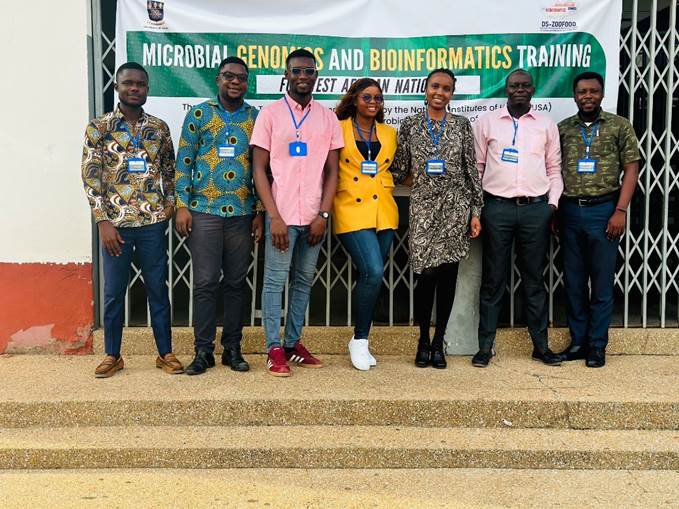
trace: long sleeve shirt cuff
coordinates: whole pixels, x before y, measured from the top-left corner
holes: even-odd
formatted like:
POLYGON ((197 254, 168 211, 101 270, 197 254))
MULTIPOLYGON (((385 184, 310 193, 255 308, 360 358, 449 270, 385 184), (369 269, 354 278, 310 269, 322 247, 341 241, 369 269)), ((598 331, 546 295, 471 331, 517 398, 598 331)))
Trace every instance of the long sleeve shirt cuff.
POLYGON ((93 208, 92 211, 94 218, 95 222, 98 223, 104 221, 108 221, 109 219, 105 211, 101 209, 97 208, 93 208))
POLYGON ((554 207, 558 208, 558 205, 561 194, 561 192, 550 192, 549 195, 548 201, 549 205, 553 205, 554 207))

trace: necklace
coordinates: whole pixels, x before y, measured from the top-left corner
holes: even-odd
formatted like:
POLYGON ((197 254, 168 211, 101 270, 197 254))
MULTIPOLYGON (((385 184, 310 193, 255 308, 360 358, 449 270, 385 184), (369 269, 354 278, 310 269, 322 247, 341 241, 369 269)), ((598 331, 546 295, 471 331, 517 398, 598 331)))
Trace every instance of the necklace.
POLYGON ((369 129, 365 129, 361 127, 357 124, 355 124, 355 128, 356 126, 357 130, 359 130, 365 133, 368 133, 372 131, 374 127, 375 126, 371 126, 369 129))

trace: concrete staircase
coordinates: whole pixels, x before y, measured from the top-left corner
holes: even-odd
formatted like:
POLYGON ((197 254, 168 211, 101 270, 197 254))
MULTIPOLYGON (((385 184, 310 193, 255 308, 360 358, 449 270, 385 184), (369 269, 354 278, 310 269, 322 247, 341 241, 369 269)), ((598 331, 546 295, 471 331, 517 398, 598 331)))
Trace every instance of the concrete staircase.
MULTIPOLYGON (((448 370, 418 369, 411 363, 416 331, 411 328, 377 328, 372 343, 379 366, 366 373, 354 370, 343 350, 351 333, 347 328, 308 328, 304 342, 327 363, 320 371, 296 368, 290 379, 278 379, 265 374, 265 355, 249 354, 252 370, 240 375, 220 365, 201 376, 169 376, 154 367, 153 340, 148 329, 127 330, 124 341, 125 370, 110 379, 96 380, 92 374, 100 356, 0 356, 0 470, 0 492, 21 493, 15 481, 58 491, 83 476, 102 475, 101 489, 91 486, 102 504, 115 479, 172 479, 174 489, 191 493, 196 469, 232 490, 230 478, 240 478, 241 497, 232 501, 234 506, 281 506, 364 507, 369 500, 382 507, 499 506, 550 507, 560 486, 572 486, 576 494, 587 497, 611 494, 615 506, 676 507, 679 493, 679 356, 673 356, 677 338, 670 332, 614 331, 605 369, 586 369, 582 361, 551 368, 529 360, 530 348, 523 330, 504 330, 497 342, 498 355, 487 369, 472 368, 467 357, 450 357, 448 370), (266 498, 282 489, 277 477, 294 480, 300 498, 287 505, 266 498), (246 489, 248 474, 221 469, 253 469, 250 475, 270 480, 246 489), (423 476, 439 480, 436 489, 428 488, 423 476), (542 483, 546 489, 533 493, 532 483, 542 483), (481 489, 493 478, 493 491, 481 489), (447 483, 459 486, 457 491, 443 487, 447 483), (49 469, 72 469, 58 474, 49 469)), ((175 352, 188 364, 193 346, 189 329, 175 329, 175 352)), ((261 352, 261 330, 247 329, 244 346, 246 352, 261 352)), ((578 497, 558 499, 562 507, 589 505, 578 497)), ((564 331, 551 332, 555 350, 565 342, 564 331)), ((128 501, 153 506, 156 499, 141 500, 139 493, 128 501)), ((99 333, 94 342, 101 348, 99 333)))

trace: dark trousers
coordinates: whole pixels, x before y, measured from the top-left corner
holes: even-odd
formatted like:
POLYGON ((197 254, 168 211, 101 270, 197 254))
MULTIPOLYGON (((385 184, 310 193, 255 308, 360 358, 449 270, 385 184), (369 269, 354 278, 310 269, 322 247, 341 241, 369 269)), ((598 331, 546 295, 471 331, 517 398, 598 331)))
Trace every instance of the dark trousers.
POLYGON ((133 256, 141 271, 150 309, 151 323, 158 352, 162 356, 172 351, 171 340, 171 322, 170 305, 168 297, 167 278, 168 269, 166 229, 168 222, 164 222, 141 227, 117 229, 124 242, 120 256, 111 256, 102 248, 104 279, 104 330, 106 355, 120 355, 124 320, 125 298, 133 256))
POLYGON ((355 339, 368 339, 369 333, 373 319, 375 307, 381 290, 384 271, 384 264, 394 237, 395 231, 390 229, 377 232, 375 229, 364 229, 341 234, 337 236, 351 256, 352 262, 356 265, 358 273, 353 301, 353 313, 355 321, 354 335, 355 339))
POLYGON ((486 351, 491 349, 495 339, 497 326, 507 279, 507 275, 511 265, 511 249, 514 241, 526 304, 526 317, 529 332, 534 345, 538 350, 543 351, 547 348, 547 326, 548 322, 547 297, 543 275, 545 267, 550 235, 549 228, 552 212, 546 200, 525 205, 518 205, 513 202, 503 201, 487 196, 481 217, 483 242, 482 284, 480 298, 479 348, 486 351))
POLYGON ((445 333, 454 301, 459 263, 444 263, 438 266, 424 269, 421 274, 416 274, 417 285, 414 290, 415 317, 418 322, 420 330, 420 342, 429 342, 430 326, 434 300, 436 294, 436 326, 432 346, 438 348, 442 346, 445 333))
POLYGON ((564 270, 564 279, 567 303, 567 319, 573 345, 585 345, 597 348, 605 348, 608 341, 608 332, 614 307, 614 277, 619 241, 607 239, 605 232, 609 219, 615 210, 615 200, 586 207, 582 207, 566 200, 561 200, 559 215, 561 248, 564 270))
POLYGON ((223 347, 238 345, 242 339, 243 315, 245 300, 246 278, 251 259, 252 241, 251 231, 252 223, 252 215, 224 218, 214 215, 191 211, 193 221, 191 233, 188 240, 191 253, 193 272, 193 316, 195 343, 195 351, 214 352, 215 345, 217 302, 220 279, 220 273, 223 273, 222 285, 224 305, 221 343, 223 347))

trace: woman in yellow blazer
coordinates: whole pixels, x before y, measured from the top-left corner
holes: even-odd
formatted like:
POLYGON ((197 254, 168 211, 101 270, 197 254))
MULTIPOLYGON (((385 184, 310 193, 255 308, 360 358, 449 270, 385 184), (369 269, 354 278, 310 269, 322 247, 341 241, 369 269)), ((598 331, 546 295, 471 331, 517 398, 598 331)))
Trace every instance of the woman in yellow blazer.
POLYGON ((354 335, 348 344, 352 363, 358 370, 367 370, 377 363, 368 348, 368 337, 378 296, 381 287, 385 260, 391 246, 398 223, 398 210, 393 196, 394 182, 388 168, 392 163, 396 149, 396 130, 384 124, 383 95, 379 82, 369 78, 362 78, 353 83, 336 108, 336 113, 342 127, 345 145, 340 151, 338 186, 333 208, 333 220, 334 230, 359 271, 353 301, 353 315, 355 319, 354 335))

